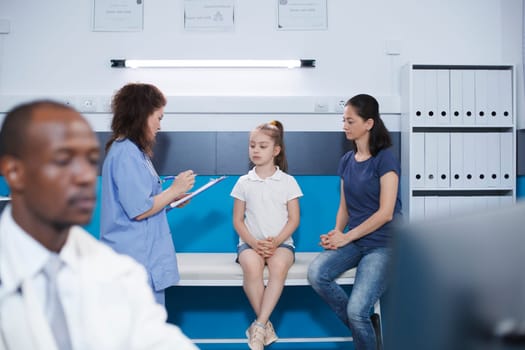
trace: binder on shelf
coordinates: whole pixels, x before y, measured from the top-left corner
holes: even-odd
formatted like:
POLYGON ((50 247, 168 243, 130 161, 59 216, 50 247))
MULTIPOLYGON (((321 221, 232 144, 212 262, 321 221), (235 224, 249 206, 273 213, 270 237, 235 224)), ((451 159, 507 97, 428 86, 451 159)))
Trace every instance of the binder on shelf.
POLYGON ((463 124, 463 88, 462 90, 463 70, 450 70, 450 125, 459 125, 463 124))
POLYGON ((424 199, 425 203, 424 208, 425 206, 425 219, 431 218, 435 218, 438 214, 438 203, 437 196, 425 196, 424 199))
POLYGON ((476 111, 475 84, 475 70, 461 70, 462 82, 462 112, 463 117, 462 119, 463 125, 474 125, 476 121, 475 118, 476 111))
POLYGON ((500 134, 495 132, 490 132, 485 134, 486 143, 487 145, 487 151, 486 155, 487 161, 487 187, 500 187, 500 159, 501 155, 500 146, 500 134))
POLYGON ((436 133, 437 141, 437 187, 442 188, 450 188, 450 133, 443 133, 436 133))
POLYGON ((437 70, 424 70, 425 82, 424 92, 425 108, 425 112, 423 116, 424 120, 424 124, 431 125, 435 125, 437 118, 437 70))
POLYGON ((487 125, 487 111, 488 89, 488 70, 475 70, 475 107, 476 111, 475 118, 475 125, 487 125))
POLYGON ((503 187, 513 187, 515 182, 514 169, 513 165, 514 163, 514 145, 513 140, 514 134, 511 132, 507 132, 505 133, 500 133, 500 165, 501 169, 500 182, 503 187))
POLYGON ((501 104, 500 95, 500 88, 499 84, 500 70, 490 70, 486 71, 487 77, 487 101, 486 105, 487 109, 487 121, 486 121, 488 125, 501 125, 500 117, 502 116, 500 102, 501 104))
POLYGON ((460 196, 451 196, 450 198, 449 196, 450 204, 449 202, 450 208, 450 214, 452 217, 461 215, 470 209, 467 206, 467 202, 464 197, 460 196))
POLYGON ((411 119, 414 125, 423 125, 424 123, 425 106, 425 70, 413 70, 413 85, 412 89, 413 95, 413 110, 411 114, 411 119))
POLYGON ((442 125, 450 125, 450 70, 436 70, 436 91, 437 95, 436 104, 436 118, 437 124, 442 125))
POLYGON ((473 199, 473 204, 474 202, 473 209, 474 207, 477 211, 481 211, 482 212, 488 209, 488 207, 487 203, 488 197, 486 196, 474 196, 473 199))
POLYGON ((442 125, 446 125, 450 124, 450 71, 447 69, 441 69, 436 71, 436 91, 437 95, 436 104, 436 118, 437 124, 442 125))
POLYGON ((487 170, 488 166, 488 156, 487 158, 488 146, 486 137, 486 133, 474 133, 475 143, 475 150, 474 154, 475 160, 475 187, 485 188, 487 186, 488 182, 487 170))
POLYGON ((450 197, 446 196, 438 196, 437 199, 437 209, 436 216, 441 217, 448 217, 450 214, 450 197))
POLYGON ((469 188, 476 187, 477 183, 475 180, 475 172, 476 168, 475 157, 476 150, 475 133, 465 132, 467 133, 463 133, 463 184, 465 188, 469 188))
POLYGON ((500 196, 499 196, 493 195, 495 196, 489 196, 485 197, 486 199, 486 203, 487 209, 496 209, 500 207, 500 196))
POLYGON ((430 188, 437 187, 437 175, 438 153, 438 133, 432 133, 426 132, 424 138, 424 151, 425 157, 424 168, 425 172, 424 181, 424 188, 430 188))
POLYGON ((464 181, 465 177, 463 173, 463 159, 464 155, 463 146, 463 134, 459 132, 451 132, 450 135, 450 186, 453 188, 458 188, 465 187, 464 181))
POLYGON ((507 125, 512 126, 514 122, 513 115, 513 95, 512 91, 513 86, 512 77, 512 70, 500 70, 499 73, 498 85, 499 85, 500 106, 500 110, 499 112, 501 125, 507 125))
POLYGON ((412 137, 412 143, 411 162, 410 166, 412 170, 411 175, 410 183, 413 188, 421 188, 425 186, 425 134, 416 132, 411 135, 412 137))
POLYGON ((414 196, 412 199, 412 204, 410 207, 410 219, 411 221, 418 220, 423 220, 425 217, 425 197, 421 196, 414 196))
POLYGON ((504 195, 506 196, 501 196, 499 197, 500 201, 500 207, 507 207, 512 205, 513 203, 513 197, 510 195, 504 195))

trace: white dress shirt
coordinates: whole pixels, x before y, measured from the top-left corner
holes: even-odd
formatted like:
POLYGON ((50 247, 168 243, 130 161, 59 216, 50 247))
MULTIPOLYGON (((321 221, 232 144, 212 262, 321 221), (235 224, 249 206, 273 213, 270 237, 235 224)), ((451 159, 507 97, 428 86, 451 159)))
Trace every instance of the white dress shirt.
MULTIPOLYGON (((58 276, 58 288, 70 332, 73 349, 120 349, 124 350, 143 349, 167 349, 196 350, 196 346, 175 326, 166 323, 167 314, 164 308, 155 302, 143 267, 127 256, 119 255, 95 239, 80 227, 72 227, 67 240, 59 255, 65 263, 58 276)), ((49 258, 51 253, 16 224, 11 215, 11 210, 7 206, 0 219, 0 349, 56 349, 50 330, 44 315, 46 277, 42 274, 42 268, 49 258)))

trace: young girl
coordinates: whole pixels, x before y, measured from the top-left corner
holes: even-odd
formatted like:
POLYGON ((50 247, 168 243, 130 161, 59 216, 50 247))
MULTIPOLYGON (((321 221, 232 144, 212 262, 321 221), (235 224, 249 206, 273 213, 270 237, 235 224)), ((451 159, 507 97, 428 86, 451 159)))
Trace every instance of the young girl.
POLYGON ((238 260, 243 270, 243 288, 256 315, 256 319, 246 331, 250 349, 259 350, 276 341, 277 337, 269 318, 280 297, 288 271, 294 261, 294 247, 291 235, 299 225, 299 205, 298 198, 303 195, 295 179, 286 173, 287 167, 283 137, 283 125, 276 120, 259 126, 250 134, 249 149, 249 156, 254 168, 246 175, 240 177, 233 189, 231 195, 234 199, 233 224, 239 236, 238 253, 238 260), (264 285, 263 277, 264 265, 268 266, 269 274, 267 286, 264 285))

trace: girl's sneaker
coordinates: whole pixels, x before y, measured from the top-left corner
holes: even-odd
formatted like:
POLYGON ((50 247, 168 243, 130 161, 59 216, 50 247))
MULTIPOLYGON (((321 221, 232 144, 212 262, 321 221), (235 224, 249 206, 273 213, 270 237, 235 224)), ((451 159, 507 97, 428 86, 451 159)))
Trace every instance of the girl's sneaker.
POLYGON ((275 332, 273 325, 270 321, 268 321, 265 328, 264 345, 266 346, 271 344, 278 340, 278 338, 275 332))
POLYGON ((251 326, 246 330, 246 335, 248 339, 248 345, 251 350, 263 350, 264 348, 265 332, 266 334, 264 325, 253 322, 251 326))

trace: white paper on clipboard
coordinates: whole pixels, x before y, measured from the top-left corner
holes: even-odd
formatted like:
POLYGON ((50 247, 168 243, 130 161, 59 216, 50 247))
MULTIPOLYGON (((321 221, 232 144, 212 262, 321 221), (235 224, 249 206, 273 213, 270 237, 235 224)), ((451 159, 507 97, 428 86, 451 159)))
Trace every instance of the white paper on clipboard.
POLYGON ((222 177, 212 179, 207 183, 200 187, 196 190, 190 193, 186 196, 176 201, 172 202, 169 206, 172 208, 174 208, 189 200, 199 194, 221 181, 225 179, 228 176, 220 176, 222 177))

